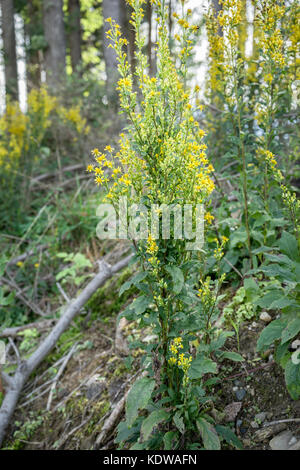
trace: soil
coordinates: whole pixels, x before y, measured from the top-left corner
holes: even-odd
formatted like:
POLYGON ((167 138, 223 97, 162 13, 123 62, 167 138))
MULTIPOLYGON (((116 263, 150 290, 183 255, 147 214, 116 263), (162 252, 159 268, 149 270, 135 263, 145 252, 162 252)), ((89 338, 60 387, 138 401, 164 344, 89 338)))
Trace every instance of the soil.
MULTIPOLYGON (((98 319, 92 322, 90 327, 85 329, 80 343, 85 345, 88 340, 90 346, 76 353, 69 362, 59 383, 51 405, 51 412, 45 412, 50 391, 36 399, 27 406, 19 406, 14 417, 6 444, 8 448, 43 449, 92 449, 105 419, 128 387, 131 378, 138 366, 138 359, 128 366, 121 355, 116 353, 114 347, 116 316, 112 315, 108 318, 98 319), (26 425, 31 425, 31 431, 19 436, 26 425), (38 416, 42 421, 41 425, 38 416)), ((224 417, 224 408, 234 402, 240 402, 240 410, 231 423, 246 450, 270 450, 269 443, 270 439, 284 429, 290 430, 296 438, 300 439, 300 424, 295 422, 280 423, 268 428, 269 436, 265 436, 261 431, 266 423, 300 417, 300 401, 293 401, 286 390, 283 371, 273 360, 272 348, 262 357, 256 353, 256 343, 260 332, 266 324, 256 320, 256 322, 245 322, 240 329, 240 353, 245 358, 244 362, 224 362, 222 384, 215 387, 215 392, 218 396, 215 406, 219 422, 226 424, 224 417), (265 413, 264 422, 260 422, 255 416, 261 412, 265 413)), ((42 383, 37 378, 33 378, 26 388, 20 401, 21 404, 28 399, 28 393, 42 383)), ((229 351, 237 350, 236 338, 231 336, 226 345, 229 351)), ((114 431, 108 436, 104 448, 114 449, 114 431)), ((123 331, 124 336, 135 334, 134 326, 129 324, 123 331)), ((39 377, 42 371, 38 371, 35 377, 39 377)), ((138 350, 134 355, 139 356, 138 350)))

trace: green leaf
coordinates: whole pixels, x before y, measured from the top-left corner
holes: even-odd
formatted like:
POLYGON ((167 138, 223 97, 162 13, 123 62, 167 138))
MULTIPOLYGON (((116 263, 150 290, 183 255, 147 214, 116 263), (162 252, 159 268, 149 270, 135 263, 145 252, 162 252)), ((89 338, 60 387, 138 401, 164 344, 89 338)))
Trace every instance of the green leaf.
POLYGON ((221 446, 220 445, 220 441, 214 426, 203 418, 198 418, 197 421, 197 426, 202 438, 205 449, 210 450, 220 450, 221 446))
POLYGON ((287 297, 284 296, 284 292, 280 290, 273 290, 271 291, 270 291, 261 298, 255 301, 254 304, 266 309, 280 309, 288 306, 292 304, 293 302, 292 300, 287 297))
POLYGON ((184 433, 185 427, 183 418, 180 414, 180 412, 176 412, 173 418, 173 421, 175 425, 182 435, 184 433))
POLYGON ((274 342, 274 340, 281 338, 282 331, 283 331, 286 325, 286 321, 281 320, 283 319, 277 319, 279 320, 275 320, 268 325, 261 333, 257 343, 257 351, 260 351, 267 346, 268 346, 274 342))
POLYGON ((216 425, 215 430, 216 428, 217 433, 229 444, 232 445, 238 449, 243 449, 243 446, 241 442, 237 437, 235 434, 228 426, 216 425))
POLYGON ((286 342, 296 336, 300 330, 300 317, 296 318, 295 318, 288 323, 286 327, 282 332, 281 339, 282 344, 286 342))
POLYGON ((231 360, 235 362, 241 362, 245 360, 241 355, 235 352, 226 351, 221 355, 221 359, 227 359, 231 360))
POLYGON ((179 294, 181 291, 183 287, 184 283, 184 278, 182 270, 176 266, 167 266, 166 269, 168 271, 172 278, 173 284, 173 291, 175 294, 179 294))
POLYGON ((298 400, 300 396, 300 362, 299 364, 295 364, 291 361, 289 361, 286 366, 285 371, 285 379, 288 391, 293 400, 298 400))
POLYGON ((161 409, 162 410, 156 410, 151 413, 143 422, 141 428, 141 437, 143 441, 146 441, 150 436, 153 430, 158 424, 167 419, 169 415, 168 414, 165 410, 161 409))
POLYGON ((137 380, 129 391, 126 403, 126 422, 130 428, 138 416, 139 409, 144 409, 147 405, 151 397, 151 395, 155 386, 155 380, 145 377, 137 380))
POLYGON ((283 232, 281 238, 279 242, 279 247, 281 251, 285 254, 292 260, 298 259, 299 255, 298 248, 298 244, 296 238, 291 234, 287 232, 283 232))
POLYGON ((148 307, 151 301, 151 298, 144 295, 137 297, 132 303, 130 307, 131 310, 134 310, 137 315, 140 315, 145 312, 145 311, 148 307))
POLYGON ((192 362, 188 372, 189 377, 192 379, 197 379, 201 378, 204 374, 209 373, 217 373, 217 364, 213 361, 210 359, 203 357, 201 357, 197 356, 192 362))
POLYGON ((146 449, 145 444, 137 442, 132 446, 131 445, 130 450, 144 450, 146 449))
POLYGON ((135 286, 138 284, 147 277, 147 273, 145 272, 141 272, 134 276, 129 280, 124 283, 121 287, 119 292, 119 296, 121 296, 126 290, 130 289, 132 285, 136 285, 135 286))
POLYGON ((115 443, 128 442, 136 433, 136 438, 138 437, 139 433, 139 425, 133 426, 129 428, 126 422, 122 420, 117 427, 117 432, 118 430, 117 436, 115 439, 115 443))
POLYGON ((175 447, 176 449, 176 445, 174 443, 174 441, 178 439, 178 433, 174 431, 170 431, 165 434, 163 439, 164 443, 164 449, 167 450, 174 450, 175 447))

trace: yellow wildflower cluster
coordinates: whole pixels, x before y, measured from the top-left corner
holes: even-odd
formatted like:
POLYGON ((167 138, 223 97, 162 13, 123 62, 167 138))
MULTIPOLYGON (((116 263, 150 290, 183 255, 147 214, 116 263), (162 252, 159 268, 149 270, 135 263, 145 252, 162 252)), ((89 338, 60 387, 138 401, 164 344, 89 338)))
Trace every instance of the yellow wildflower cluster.
POLYGON ((18 103, 9 102, 6 108, 6 112, 0 119, 0 167, 8 172, 10 169, 16 170, 19 164, 20 159, 25 147, 28 148, 27 139, 27 135, 28 117, 22 113, 18 103))
POLYGON ((65 106, 60 106, 58 109, 58 113, 62 118, 64 122, 69 122, 73 124, 78 134, 88 134, 90 130, 89 126, 87 126, 87 122, 85 118, 82 117, 81 113, 81 109, 80 105, 76 105, 69 108, 63 107, 65 106))
MULTIPOLYGON (((171 342, 170 347, 171 356, 168 361, 170 365, 176 365, 181 369, 182 369, 185 375, 185 377, 187 373, 192 361, 192 356, 188 355, 184 353, 179 353, 179 349, 183 349, 182 339, 181 337, 177 337, 171 342)), ((186 384, 188 380, 186 376, 185 381, 186 384)))
POLYGON ((148 262, 151 264, 155 267, 157 267, 160 263, 160 262, 157 257, 158 250, 159 250, 158 246, 155 240, 150 233, 147 240, 147 244, 146 253, 150 255, 152 255, 148 258, 148 262))
POLYGON ((284 67, 285 61, 283 54, 283 38, 279 27, 279 23, 285 13, 285 8, 282 2, 275 3, 273 0, 267 0, 259 4, 255 21, 260 28, 262 33, 260 37, 260 45, 265 56, 265 60, 267 61, 271 60, 275 66, 284 67))
POLYGON ((209 276, 208 275, 204 281, 200 280, 201 288, 198 289, 198 296, 204 304, 208 305, 211 301, 212 293, 210 287, 211 281, 211 277, 209 276))
POLYGON ((32 89, 28 96, 27 102, 28 106, 27 112, 23 113, 20 109, 19 104, 15 102, 8 102, 5 113, 0 117, 0 167, 6 171, 16 171, 21 164, 24 166, 28 154, 33 154, 34 159, 38 159, 38 151, 47 129, 52 126, 53 122, 51 115, 54 111, 65 120, 68 120, 74 124, 79 134, 85 126, 85 133, 87 133, 86 121, 80 116, 80 110, 79 106, 68 108, 61 106, 57 102, 56 98, 51 96, 47 91, 45 87, 38 89, 32 89))
POLYGON ((204 216, 205 221, 209 224, 211 224, 214 219, 214 217, 210 212, 206 212, 204 216))
MULTIPOLYGON (((160 204, 187 203, 203 203, 208 199, 215 187, 211 175, 214 169, 205 155, 206 146, 202 141, 206 132, 200 128, 195 116, 198 105, 192 106, 192 94, 185 84, 185 76, 186 70, 184 57, 189 53, 191 32, 196 29, 188 23, 189 11, 181 18, 176 14, 177 23, 183 28, 182 42, 186 41, 186 51, 183 56, 179 52, 178 57, 181 64, 180 75, 170 54, 167 28, 168 20, 166 10, 160 2, 154 2, 158 19, 157 64, 158 74, 154 77, 149 76, 147 58, 144 52, 144 38, 141 33, 141 25, 143 14, 143 0, 130 0, 133 11, 132 22, 136 35, 136 74, 141 98, 139 104, 137 94, 133 89, 133 79, 130 66, 124 51, 120 28, 110 17, 107 21, 111 24, 107 34, 116 53, 120 76, 118 87, 121 108, 127 115, 131 123, 126 135, 121 133, 117 152, 112 154, 112 176, 113 182, 106 197, 116 206, 121 195, 126 195, 131 203, 140 203, 141 195, 151 202, 160 204)), ((89 171, 96 171, 90 167, 89 171)))
POLYGON ((214 241, 215 241, 217 246, 216 247, 214 250, 214 256, 219 262, 224 255, 224 247, 227 242, 228 242, 228 238, 226 236, 222 236, 221 239, 221 243, 216 237, 214 241))
POLYGON ((289 190, 282 182, 284 178, 281 171, 277 167, 276 169, 277 162, 273 153, 267 150, 259 150, 260 154, 264 156, 266 162, 276 182, 280 185, 282 201, 289 211, 291 216, 292 221, 295 227, 295 229, 299 234, 300 230, 300 200, 297 198, 296 194, 289 190))

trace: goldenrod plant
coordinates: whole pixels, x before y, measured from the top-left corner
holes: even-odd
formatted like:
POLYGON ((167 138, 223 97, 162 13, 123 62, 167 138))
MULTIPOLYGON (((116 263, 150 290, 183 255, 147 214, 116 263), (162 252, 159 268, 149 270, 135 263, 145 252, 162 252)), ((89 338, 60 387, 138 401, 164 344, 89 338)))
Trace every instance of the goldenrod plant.
POLYGON ((126 318, 136 322, 141 329, 150 328, 155 338, 147 345, 141 341, 138 346, 144 350, 142 364, 148 375, 135 383, 128 396, 126 408, 126 420, 119 425, 117 440, 121 448, 142 449, 199 449, 220 449, 222 439, 237 447, 241 446, 231 429, 215 424, 211 411, 213 406, 205 394, 218 380, 215 376, 219 370, 215 358, 222 357, 222 351, 227 335, 213 327, 218 315, 219 289, 226 275, 220 276, 219 268, 227 238, 213 240, 214 276, 207 277, 205 267, 205 250, 200 247, 188 250, 189 238, 175 236, 176 221, 186 205, 191 207, 190 225, 194 236, 197 228, 197 210, 204 206, 205 219, 209 224, 213 218, 208 209, 214 186, 212 175, 214 169, 206 155, 206 145, 202 142, 206 131, 201 129, 195 117, 199 105, 196 98, 197 90, 190 90, 187 81, 187 60, 191 52, 197 25, 191 24, 191 11, 185 8, 185 2, 181 0, 182 14, 173 14, 181 31, 181 45, 173 58, 169 49, 168 10, 164 1, 152 0, 158 25, 157 56, 157 74, 150 77, 141 28, 145 0, 129 0, 133 12, 131 22, 136 34, 136 77, 133 77, 124 48, 126 44, 119 26, 109 18, 110 28, 107 33, 116 52, 120 77, 118 84, 121 110, 127 115, 129 124, 120 138, 118 149, 114 149, 109 145, 101 153, 97 148, 92 151, 95 161, 86 168, 94 175, 95 183, 106 188, 106 201, 111 203, 120 216, 120 198, 126 198, 127 205, 140 214, 140 225, 129 224, 129 231, 141 271, 122 287, 120 293, 134 284, 141 293, 123 313, 126 318), (168 236, 164 236, 159 227, 164 220, 166 206, 172 223, 168 236), (145 237, 141 237, 142 221, 150 228, 145 237), (158 227, 153 227, 153 216, 158 216, 158 227), (134 89, 135 80, 139 89, 134 89))
MULTIPOLYGON (((6 189, 0 195, 2 203, 0 224, 4 224, 8 214, 12 209, 15 213, 15 219, 19 220, 21 213, 25 210, 30 194, 30 185, 35 169, 39 167, 44 158, 50 155, 48 144, 49 135, 55 137, 57 127, 71 127, 76 139, 83 138, 89 133, 90 129, 85 118, 81 114, 80 105, 66 107, 61 104, 60 100, 50 94, 44 86, 39 89, 32 89, 28 96, 27 109, 25 113, 21 111, 19 103, 8 101, 5 112, 0 118, 0 152, 1 186, 6 189)), ((55 153, 59 152, 58 143, 55 153)))

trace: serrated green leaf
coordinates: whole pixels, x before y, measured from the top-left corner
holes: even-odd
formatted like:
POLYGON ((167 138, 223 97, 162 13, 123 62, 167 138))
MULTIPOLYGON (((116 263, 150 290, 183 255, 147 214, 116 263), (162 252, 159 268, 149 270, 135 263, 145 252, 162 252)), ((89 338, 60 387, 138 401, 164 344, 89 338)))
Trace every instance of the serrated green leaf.
POLYGON ((181 291, 183 287, 184 283, 184 276, 182 271, 179 267, 175 266, 167 266, 166 269, 168 271, 172 278, 173 286, 173 291, 175 294, 179 294, 181 291))
POLYGON ((122 285, 119 292, 119 296, 121 296, 126 290, 130 289, 132 285, 137 285, 147 277, 147 273, 146 272, 142 272, 137 274, 127 281, 122 285))
POLYGON ((288 323, 286 327, 282 332, 281 339, 282 344, 288 341, 296 336, 300 330, 300 317, 296 317, 298 318, 295 318, 288 323))
POLYGON ((203 418, 198 418, 197 421, 197 427, 201 435, 205 449, 210 450, 220 450, 221 446, 220 445, 220 441, 217 433, 213 425, 207 421, 203 418))
POLYGON ((193 360, 189 369, 188 374, 191 379, 197 379, 201 378, 204 374, 209 373, 217 373, 217 365, 215 362, 208 358, 200 357, 198 356, 193 360))
POLYGON ((268 346, 278 339, 281 338, 282 331, 283 331, 286 325, 286 321, 281 320, 283 319, 279 319, 272 322, 266 327, 264 329, 261 333, 257 343, 257 351, 260 351, 267 346, 268 346))
POLYGON ((297 239, 291 234, 287 232, 283 232, 281 238, 279 242, 279 247, 281 251, 282 252, 288 256, 291 260, 296 260, 299 256, 298 246, 297 239))
POLYGON ((173 421, 176 427, 180 432, 182 434, 184 433, 185 429, 185 427, 183 418, 180 414, 180 412, 176 412, 174 416, 173 417, 173 421))
POLYGON ((167 450, 172 450, 177 447, 176 446, 174 443, 174 441, 178 439, 178 433, 174 431, 170 431, 165 434, 163 439, 164 443, 164 449, 167 450))
POLYGON ((229 444, 232 445, 238 449, 243 449, 243 446, 241 442, 237 437, 233 431, 227 426, 220 425, 216 425, 215 430, 216 428, 217 433, 229 444))
POLYGON ((141 435, 142 441, 146 441, 150 436, 153 430, 158 424, 167 419, 169 415, 168 414, 165 410, 161 409, 162 410, 156 410, 151 413, 143 422, 141 428, 141 435))
POLYGON ((152 299, 151 298, 144 295, 141 295, 134 300, 130 306, 130 309, 136 311, 134 312, 138 315, 140 315, 145 312, 145 311, 148 307, 152 299))
POLYGON ((294 364, 291 359, 286 365, 285 370, 285 379, 288 391, 293 400, 298 400, 300 396, 300 363, 298 364, 294 364))
POLYGON ((128 394, 126 404, 126 421, 129 427, 134 423, 138 415, 139 409, 144 409, 147 405, 150 399, 155 386, 155 380, 145 377, 135 382, 128 394))

